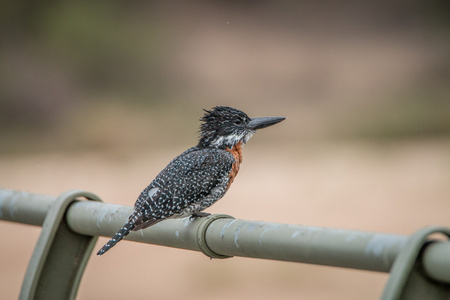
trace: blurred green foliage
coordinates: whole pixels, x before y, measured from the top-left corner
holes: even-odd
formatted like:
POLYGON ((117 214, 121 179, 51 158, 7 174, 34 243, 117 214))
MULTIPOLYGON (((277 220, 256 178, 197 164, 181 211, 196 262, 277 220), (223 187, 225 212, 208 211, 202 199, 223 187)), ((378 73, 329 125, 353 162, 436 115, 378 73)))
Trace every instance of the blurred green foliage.
POLYGON ((386 100, 382 105, 373 104, 367 110, 362 113, 351 118, 345 117, 346 120, 341 120, 339 125, 333 132, 336 136, 350 138, 356 138, 369 139, 383 141, 391 141, 408 139, 449 137, 450 133, 450 88, 447 86, 443 86, 432 90, 427 89, 414 91, 410 94, 405 93, 394 98, 386 100))
MULTIPOLYGON (((416 29, 415 35, 432 30, 441 42, 441 51, 450 50, 448 37, 450 5, 437 1, 432 1, 426 4, 420 1, 412 1, 406 10, 399 3, 345 4, 340 12, 336 12, 331 1, 324 7, 304 2, 277 5, 265 2, 226 3, 219 1, 209 3, 167 4, 138 1, 131 2, 115 1, 100 2, 86 1, 60 2, 4 1, 0 6, 0 153, 43 151, 76 151, 83 148, 96 150, 119 148, 124 144, 147 147, 152 143, 171 143, 192 140, 192 127, 196 128, 199 122, 191 116, 200 116, 202 107, 208 108, 221 103, 207 98, 197 99, 209 82, 190 81, 194 75, 187 70, 182 77, 178 71, 191 65, 214 65, 217 61, 200 57, 193 62, 189 54, 180 55, 193 38, 202 35, 212 38, 204 43, 203 48, 221 40, 221 34, 248 34, 248 44, 233 46, 244 49, 252 46, 252 39, 268 40, 263 43, 283 48, 272 37, 271 29, 279 27, 286 36, 286 47, 291 47, 290 42, 305 37, 325 41, 340 38, 336 34, 356 33, 356 41, 361 34, 370 43, 370 36, 399 31, 400 36, 411 27, 416 29), (372 9, 374 14, 370 22, 357 15, 369 14, 372 9), (320 18, 327 8, 335 18, 320 18), (308 24, 325 24, 322 30, 308 24), (348 22, 347 15, 355 18, 348 22), (223 24, 214 28, 208 25, 223 24)), ((343 101, 340 111, 333 111, 333 91, 326 97, 315 102, 306 98, 298 99, 294 94, 304 89, 316 89, 319 96, 322 86, 299 81, 297 90, 287 92, 273 103, 266 99, 242 99, 249 106, 257 107, 261 103, 286 106, 285 112, 293 113, 315 105, 319 127, 328 127, 323 131, 318 130, 306 135, 292 126, 290 137, 299 139, 316 134, 323 137, 386 139, 418 138, 430 136, 450 137, 450 55, 440 55, 448 58, 436 60, 434 69, 425 72, 421 85, 409 86, 390 94, 385 91, 366 99, 367 106, 343 101)), ((231 84, 229 89, 234 89, 233 80, 234 75, 231 71, 231 77, 217 84, 231 84)), ((232 62, 237 65, 235 57, 223 55, 225 66, 232 62)), ((256 46, 253 53, 258 56, 262 42, 253 42, 256 46)), ((263 93, 269 86, 260 83, 258 92, 263 93)), ((302 116, 289 116, 292 125, 302 116)), ((240 88, 235 94, 243 94, 253 92, 240 88)), ((273 70, 261 68, 256 71, 271 74, 273 70)), ((249 84, 260 79, 256 76, 247 79, 249 84)), ((310 76, 323 80, 322 72, 310 76)), ((212 93, 219 102, 224 96, 212 93)), ((276 65, 274 74, 282 74, 276 65)), ((286 83, 298 79, 287 78, 286 83)), ((261 55, 261 66, 266 59, 261 55)), ((230 102, 240 104, 241 99, 230 102)))

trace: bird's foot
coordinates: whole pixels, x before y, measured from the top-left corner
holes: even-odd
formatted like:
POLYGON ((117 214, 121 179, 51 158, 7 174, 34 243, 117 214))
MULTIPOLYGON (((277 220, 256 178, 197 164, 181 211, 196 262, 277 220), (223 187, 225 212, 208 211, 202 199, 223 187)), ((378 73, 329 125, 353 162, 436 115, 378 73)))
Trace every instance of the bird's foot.
POLYGON ((200 212, 196 212, 198 213, 194 213, 190 216, 190 220, 193 220, 200 217, 206 217, 210 215, 210 213, 200 212))

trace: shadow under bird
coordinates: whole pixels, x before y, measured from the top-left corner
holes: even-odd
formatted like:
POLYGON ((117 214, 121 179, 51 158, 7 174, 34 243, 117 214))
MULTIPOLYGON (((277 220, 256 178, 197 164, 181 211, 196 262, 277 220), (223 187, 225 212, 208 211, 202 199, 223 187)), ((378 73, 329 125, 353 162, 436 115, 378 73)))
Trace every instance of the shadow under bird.
POLYGON ((242 159, 242 148, 257 130, 268 127, 283 121, 285 117, 269 117, 251 118, 241 111, 230 107, 218 106, 210 110, 205 110, 204 116, 199 120, 203 122, 200 128, 198 145, 187 150, 170 162, 142 192, 135 203, 134 211, 125 224, 96 254, 100 256, 110 249, 132 231, 143 229, 170 218, 181 218, 190 216, 194 218, 209 215, 201 212, 223 197, 231 185, 239 170, 242 159))

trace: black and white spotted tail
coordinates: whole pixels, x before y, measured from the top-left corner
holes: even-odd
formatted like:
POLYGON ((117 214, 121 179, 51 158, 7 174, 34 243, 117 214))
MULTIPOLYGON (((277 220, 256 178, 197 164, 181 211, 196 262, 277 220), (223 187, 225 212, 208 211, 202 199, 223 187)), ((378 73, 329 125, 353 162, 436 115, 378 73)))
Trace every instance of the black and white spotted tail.
POLYGON ((107 243, 98 251, 97 255, 100 256, 102 255, 109 250, 114 246, 126 236, 135 228, 135 224, 130 222, 127 222, 107 243))

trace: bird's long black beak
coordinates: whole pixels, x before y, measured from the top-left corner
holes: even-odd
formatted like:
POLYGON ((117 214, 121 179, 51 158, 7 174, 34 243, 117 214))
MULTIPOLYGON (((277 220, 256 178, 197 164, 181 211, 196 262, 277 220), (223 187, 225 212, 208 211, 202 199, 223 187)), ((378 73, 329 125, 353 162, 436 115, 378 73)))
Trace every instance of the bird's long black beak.
POLYGON ((257 118, 251 118, 250 122, 247 125, 248 128, 252 130, 255 130, 265 128, 271 126, 280 122, 286 119, 285 117, 261 117, 257 118))

